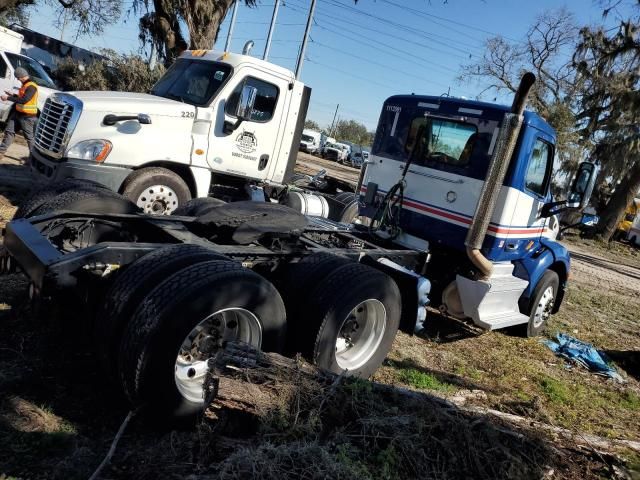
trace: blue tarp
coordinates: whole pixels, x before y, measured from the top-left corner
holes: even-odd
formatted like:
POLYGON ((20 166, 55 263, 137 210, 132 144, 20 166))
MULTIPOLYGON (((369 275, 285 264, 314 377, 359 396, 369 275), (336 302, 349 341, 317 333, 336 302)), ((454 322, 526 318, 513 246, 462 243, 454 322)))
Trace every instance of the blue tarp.
POLYGON ((548 347, 558 355, 574 363, 581 365, 597 374, 603 375, 614 379, 620 382, 625 381, 618 373, 613 366, 608 363, 608 359, 605 353, 596 349, 593 345, 583 342, 575 338, 560 332, 557 336, 557 343, 550 340, 543 341, 548 347))

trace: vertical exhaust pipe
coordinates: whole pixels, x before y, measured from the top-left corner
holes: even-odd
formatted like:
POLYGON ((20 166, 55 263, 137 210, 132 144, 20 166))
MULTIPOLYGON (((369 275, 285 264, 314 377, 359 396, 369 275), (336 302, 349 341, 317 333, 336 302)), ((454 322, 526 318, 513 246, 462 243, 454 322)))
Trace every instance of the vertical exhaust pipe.
POLYGON ((473 219, 465 240, 466 252, 473 265, 479 270, 483 278, 489 278, 493 270, 493 264, 481 252, 482 245, 486 235, 490 221, 494 212, 497 201, 518 137, 523 121, 523 114, 529 93, 535 81, 535 74, 528 72, 523 75, 513 101, 511 112, 505 115, 480 195, 473 219))

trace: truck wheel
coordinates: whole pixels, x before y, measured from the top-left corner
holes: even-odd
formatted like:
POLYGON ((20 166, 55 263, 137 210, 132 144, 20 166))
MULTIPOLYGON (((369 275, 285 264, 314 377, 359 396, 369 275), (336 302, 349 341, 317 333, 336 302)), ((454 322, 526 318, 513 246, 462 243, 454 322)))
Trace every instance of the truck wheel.
POLYGON ((121 383, 127 396, 134 405, 145 405, 157 411, 169 414, 177 418, 190 416, 204 408, 203 385, 207 370, 207 361, 229 341, 241 341, 266 351, 281 351, 285 337, 286 320, 284 304, 276 289, 266 279, 234 262, 214 260, 191 266, 172 275, 154 289, 143 299, 123 333, 118 360, 121 383))
POLYGON ((313 340, 302 346, 309 348, 306 352, 317 366, 335 373, 346 372, 351 375, 367 378, 373 374, 383 362, 391 347, 400 324, 401 308, 401 296, 397 284, 387 275, 366 265, 353 264, 343 266, 335 270, 320 283, 306 298, 306 328, 308 333, 313 336, 313 340))
POLYGON ((177 208, 191 199, 191 193, 188 186, 182 178, 170 170, 160 167, 151 167, 134 171, 125 182, 122 194, 133 202, 147 214, 158 215, 169 215, 177 208))
POLYGON ((24 218, 28 218, 32 215, 34 211, 54 197, 69 190, 109 190, 104 185, 92 181, 69 178, 68 179, 48 185, 43 188, 34 189, 28 197, 21 203, 13 217, 15 219, 24 218))
POLYGON ((116 359, 123 329, 130 318, 147 293, 175 272, 194 264, 210 260, 231 260, 226 257, 202 246, 186 244, 179 244, 158 249, 141 257, 119 274, 107 292, 97 311, 93 331, 98 358, 104 370, 115 382, 118 378, 117 371, 116 359))
POLYGON ((67 210, 85 213, 126 214, 131 214, 139 212, 139 208, 123 196, 109 190, 90 187, 88 188, 82 187, 70 189, 56 196, 52 197, 31 212, 29 216, 35 216, 50 213, 61 210, 67 210))
POLYGON ((335 200, 344 204, 348 204, 355 199, 355 193, 353 192, 341 192, 334 197, 335 200))
POLYGON ((353 200, 345 206, 342 211, 338 220, 340 222, 350 224, 358 217, 359 211, 359 206, 357 200, 353 200))
POLYGON ((527 311, 530 317, 527 324, 518 326, 516 331, 520 336, 527 337, 532 337, 540 335, 545 327, 553 309, 559 286, 559 277, 555 271, 547 270, 543 275, 534 289, 527 311))
POLYGON ((171 213, 171 215, 184 216, 198 216, 205 213, 211 209, 226 204, 224 201, 216 198, 209 197, 193 198, 179 207, 171 213))

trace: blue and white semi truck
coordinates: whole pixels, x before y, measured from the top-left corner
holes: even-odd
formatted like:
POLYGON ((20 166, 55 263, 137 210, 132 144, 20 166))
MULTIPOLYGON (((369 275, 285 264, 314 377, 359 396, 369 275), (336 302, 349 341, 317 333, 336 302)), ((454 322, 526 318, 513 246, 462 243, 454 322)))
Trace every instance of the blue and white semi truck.
MULTIPOLYGON (((151 401, 176 416, 202 407, 206 364, 230 341, 245 342, 266 351, 300 353, 323 369, 367 377, 383 362, 399 329, 411 333, 429 321, 428 307, 438 308, 446 315, 490 330, 510 327, 529 337, 541 333, 549 317, 560 307, 569 276, 569 253, 549 235, 549 217, 563 209, 585 206, 595 179, 595 165, 581 163, 567 200, 553 201, 549 190, 557 137, 541 117, 523 109, 534 76, 526 73, 511 108, 454 98, 405 95, 391 97, 384 103, 370 157, 362 168, 357 195, 335 197, 357 221, 352 224, 304 215, 274 201, 225 203, 215 198, 195 199, 168 216, 144 215, 135 203, 99 184, 70 179, 44 189, 26 201, 6 228, 1 268, 5 272, 20 268, 31 280, 30 295, 37 302, 74 298, 86 307, 83 316, 93 331, 92 343, 105 369, 135 405, 151 401)), ((242 122, 250 122, 252 91, 241 94, 235 116, 242 122)))

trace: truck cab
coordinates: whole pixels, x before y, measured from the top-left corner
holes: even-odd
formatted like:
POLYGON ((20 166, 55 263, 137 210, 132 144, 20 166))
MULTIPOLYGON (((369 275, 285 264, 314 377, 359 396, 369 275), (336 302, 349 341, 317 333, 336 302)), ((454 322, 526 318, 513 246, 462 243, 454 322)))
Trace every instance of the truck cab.
POLYGON ((292 174, 311 90, 296 80, 292 71, 246 55, 200 50, 184 52, 148 94, 120 92, 78 92, 54 95, 45 107, 37 128, 32 167, 40 177, 53 181, 71 177, 95 181, 127 196, 147 213, 168 214, 193 197, 207 197, 216 186, 237 188, 240 195, 244 194, 243 186, 250 183, 283 184, 292 174))
MULTIPOLYGON (((554 300, 547 312, 556 311, 561 302, 569 270, 569 256, 566 248, 552 239, 550 220, 559 202, 552 202, 550 187, 555 152, 556 134, 547 122, 534 112, 522 111, 518 136, 513 138, 512 150, 499 154, 497 150, 504 147, 504 130, 511 119, 511 107, 448 97, 399 95, 388 98, 383 106, 373 146, 359 190, 360 215, 368 217, 373 225, 386 223, 388 228, 378 232, 409 248, 431 252, 436 266, 428 278, 439 288, 440 298, 432 299, 434 305, 459 318, 472 318, 477 325, 489 329, 525 324, 529 321, 529 304, 539 293, 536 289, 547 271, 553 272, 556 279, 554 300), (495 183, 495 207, 490 210, 480 247, 474 255, 483 257, 486 271, 477 268, 474 256, 470 255, 470 230, 489 197, 484 186, 495 183), (489 172, 497 154, 503 156, 504 176, 496 181, 489 172)), ((584 193, 593 189, 594 165, 586 164, 573 185, 584 193)))

